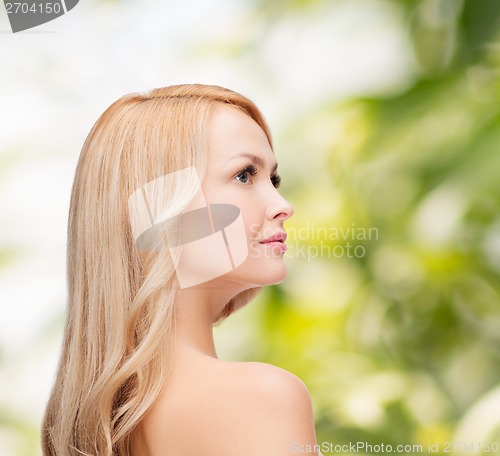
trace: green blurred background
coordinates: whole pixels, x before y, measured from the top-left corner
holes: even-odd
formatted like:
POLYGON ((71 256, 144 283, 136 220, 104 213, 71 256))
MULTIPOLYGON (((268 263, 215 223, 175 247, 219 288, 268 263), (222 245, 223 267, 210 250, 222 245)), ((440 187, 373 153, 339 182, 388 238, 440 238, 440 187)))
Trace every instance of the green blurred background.
POLYGON ((266 288, 257 299, 215 329, 220 359, 269 362, 295 373, 307 384, 314 403, 318 442, 420 445, 427 454, 429 443, 438 444, 437 454, 500 454, 500 70, 500 2, 496 0, 357 0, 195 1, 182 4, 131 1, 87 2, 45 28, 46 34, 0 35, 0 52, 5 70, 1 74, 0 205, 2 221, 0 244, 0 455, 40 455, 38 426, 57 360, 64 315, 64 266, 65 226, 71 180, 82 141, 98 115, 121 94, 185 81, 222 84, 248 95, 263 109, 272 127, 284 194, 295 206, 295 215, 284 226, 289 231, 288 278, 280 285, 266 288))

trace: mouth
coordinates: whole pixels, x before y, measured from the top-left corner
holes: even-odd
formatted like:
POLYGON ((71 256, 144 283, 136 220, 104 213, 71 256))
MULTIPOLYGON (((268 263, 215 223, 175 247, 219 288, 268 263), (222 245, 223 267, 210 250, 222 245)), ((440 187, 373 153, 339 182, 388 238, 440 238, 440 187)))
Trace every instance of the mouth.
POLYGON ((260 244, 270 248, 282 250, 280 251, 284 252, 287 250, 287 246, 285 243, 286 237, 287 239, 287 235, 285 232, 281 232, 274 235, 260 242, 260 244))

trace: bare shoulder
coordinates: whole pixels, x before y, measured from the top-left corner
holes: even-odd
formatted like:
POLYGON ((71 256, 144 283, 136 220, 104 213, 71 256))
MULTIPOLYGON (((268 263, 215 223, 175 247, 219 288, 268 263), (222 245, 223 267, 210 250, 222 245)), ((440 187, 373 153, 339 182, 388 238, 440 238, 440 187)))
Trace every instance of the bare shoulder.
MULTIPOLYGON (((187 456, 203 454, 207 456, 237 454, 241 456, 288 456, 300 446, 316 444, 312 403, 307 387, 299 377, 283 369, 269 364, 254 362, 238 363, 218 361, 204 366, 204 373, 183 378, 171 387, 157 405, 148 426, 150 441, 154 441, 152 456, 172 454, 187 456)), ((307 453, 312 456, 317 453, 307 453)))
MULTIPOLYGON (((300 407, 301 410, 312 408, 309 392, 304 382, 298 377, 290 372, 276 366, 264 363, 254 362, 249 362, 245 363, 228 363, 225 369, 228 376, 234 380, 230 387, 233 403, 246 405, 250 400, 253 401, 261 402, 269 407, 272 404, 282 407, 300 407)), ((214 386, 223 386, 222 381, 214 386)))
POLYGON ((274 456, 287 455, 298 445, 314 445, 316 441, 312 403, 308 389, 302 380, 294 374, 275 366, 263 363, 231 363, 226 366, 227 374, 232 380, 229 384, 222 382, 215 386, 218 391, 217 395, 220 399, 221 418, 230 432, 227 435, 227 450, 229 455, 229 448, 238 449, 235 453, 243 456, 250 455, 274 456))

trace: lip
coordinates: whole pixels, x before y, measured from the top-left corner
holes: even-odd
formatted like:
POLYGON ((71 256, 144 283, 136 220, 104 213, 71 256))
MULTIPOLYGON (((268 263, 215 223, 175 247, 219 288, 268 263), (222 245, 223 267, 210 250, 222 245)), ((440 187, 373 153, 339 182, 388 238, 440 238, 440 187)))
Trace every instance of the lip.
POLYGON ((287 233, 285 232, 279 232, 272 236, 260 242, 260 243, 264 244, 271 243, 280 242, 284 243, 286 241, 287 237, 287 233))
POLYGON ((260 242, 260 244, 261 244, 267 247, 277 249, 283 252, 287 251, 287 246, 285 243, 287 236, 286 232, 280 232, 260 242))

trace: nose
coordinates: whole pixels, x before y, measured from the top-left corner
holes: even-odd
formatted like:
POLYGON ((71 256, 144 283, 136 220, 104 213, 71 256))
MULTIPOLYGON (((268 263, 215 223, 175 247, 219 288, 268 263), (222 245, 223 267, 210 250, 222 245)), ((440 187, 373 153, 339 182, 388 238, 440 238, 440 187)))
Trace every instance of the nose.
POLYGON ((287 200, 276 190, 275 191, 274 196, 270 201, 267 207, 267 215, 268 219, 272 220, 277 219, 281 219, 284 221, 290 218, 294 213, 294 208, 292 204, 287 200))

